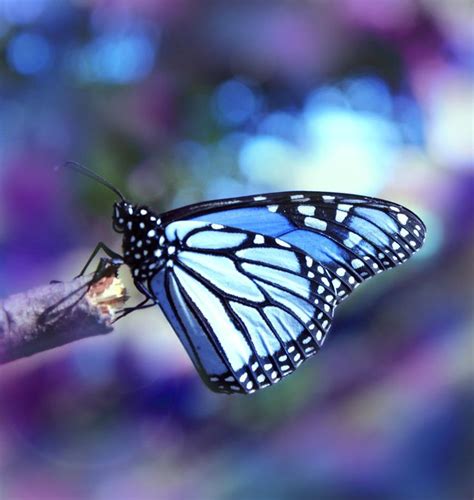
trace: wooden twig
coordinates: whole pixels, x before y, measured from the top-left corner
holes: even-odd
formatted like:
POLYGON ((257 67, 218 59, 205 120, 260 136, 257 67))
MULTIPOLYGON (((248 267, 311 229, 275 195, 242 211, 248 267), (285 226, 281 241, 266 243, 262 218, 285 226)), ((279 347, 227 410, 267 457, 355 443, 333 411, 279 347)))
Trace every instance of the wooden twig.
POLYGON ((0 302, 0 364, 8 362, 84 338, 108 333, 113 330, 111 324, 115 314, 122 307, 126 300, 126 292, 122 282, 116 277, 118 266, 113 264, 107 264, 101 267, 93 274, 78 278, 68 282, 53 283, 10 296, 0 302))

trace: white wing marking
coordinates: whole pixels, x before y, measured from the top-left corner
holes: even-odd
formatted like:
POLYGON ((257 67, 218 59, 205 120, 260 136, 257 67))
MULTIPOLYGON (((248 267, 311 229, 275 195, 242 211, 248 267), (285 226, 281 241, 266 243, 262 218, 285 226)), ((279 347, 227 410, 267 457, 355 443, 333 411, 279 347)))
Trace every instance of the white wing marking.
POLYGON ((253 301, 260 302, 264 300, 264 297, 252 280, 237 270, 235 263, 230 258, 208 254, 204 254, 188 251, 181 251, 178 256, 179 261, 196 272, 211 284, 221 289, 224 293, 233 295, 253 301))
POLYGON ((213 373, 217 374, 226 372, 226 367, 217 352, 213 345, 203 333, 197 320, 187 305, 184 299, 174 276, 170 273, 169 284, 169 291, 172 302, 179 312, 179 322, 183 325, 185 332, 179 331, 177 332, 196 366, 201 367, 209 373, 213 373), (192 343, 189 337, 190 333, 192 336, 192 343))
POLYGON ((174 267, 174 271, 176 278, 185 289, 190 298, 199 310, 202 311, 210 327, 213 331, 226 354, 231 365, 234 370, 239 370, 249 362, 252 352, 242 334, 235 326, 229 317, 221 301, 202 284, 185 271, 178 267, 174 267))
POLYGON ((247 272, 256 277, 279 285, 298 294, 306 299, 310 297, 310 281, 298 275, 270 268, 260 265, 247 263, 243 263, 242 268, 247 272))
POLYGON ((281 339, 288 343, 296 340, 299 335, 305 330, 301 323, 290 314, 275 306, 266 306, 264 311, 268 319, 271 323, 275 330, 279 332, 281 339))
POLYGON ((200 231, 188 237, 186 241, 186 245, 193 248, 212 249, 231 248, 240 246, 247 238, 247 234, 237 233, 232 233, 224 231, 200 231))
POLYGON ((180 240, 183 241, 186 237, 188 233, 195 229, 210 225, 208 223, 199 221, 179 221, 170 224, 166 227, 165 232, 166 237, 168 241, 180 240))
POLYGON ((258 310, 256 308, 233 302, 231 302, 231 307, 243 322, 248 332, 252 342, 256 349, 258 355, 262 357, 272 356, 277 352, 282 349, 281 343, 277 340, 258 310))
POLYGON ((237 251, 235 255, 239 258, 267 264, 293 271, 293 272, 298 273, 301 271, 301 267, 296 256, 293 252, 286 250, 267 247, 260 247, 258 248, 250 248, 237 251))
POLYGON ((266 283, 257 281, 269 294, 273 300, 281 304, 295 314, 303 324, 310 323, 315 311, 314 306, 305 300, 303 300, 292 294, 266 283))

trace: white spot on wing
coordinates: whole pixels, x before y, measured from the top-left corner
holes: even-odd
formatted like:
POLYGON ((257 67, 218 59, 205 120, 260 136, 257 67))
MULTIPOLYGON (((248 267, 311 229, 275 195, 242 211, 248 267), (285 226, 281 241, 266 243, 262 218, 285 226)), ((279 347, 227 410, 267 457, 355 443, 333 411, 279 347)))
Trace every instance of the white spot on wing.
POLYGON ((327 222, 313 217, 305 217, 304 222, 305 226, 311 227, 318 230, 325 231, 327 228, 327 222))
POLYGON ((359 259, 353 259, 351 263, 353 268, 356 269, 360 269, 358 268, 364 267, 364 263, 359 259))
POLYGON ((277 244, 283 247, 287 248, 291 248, 291 245, 284 241, 278 238, 276 238, 275 241, 277 244))
POLYGON ((352 205, 346 204, 339 204, 337 208, 335 219, 338 222, 343 222, 347 216, 349 211, 351 207, 352 209, 352 205))
POLYGON ((309 216, 313 216, 315 212, 315 208, 314 206, 304 205, 299 205, 297 209, 297 210, 300 214, 309 216))
POLYGON ((407 215, 405 214, 399 213, 398 215, 397 213, 397 218, 401 224, 405 225, 407 223, 408 219, 407 215))

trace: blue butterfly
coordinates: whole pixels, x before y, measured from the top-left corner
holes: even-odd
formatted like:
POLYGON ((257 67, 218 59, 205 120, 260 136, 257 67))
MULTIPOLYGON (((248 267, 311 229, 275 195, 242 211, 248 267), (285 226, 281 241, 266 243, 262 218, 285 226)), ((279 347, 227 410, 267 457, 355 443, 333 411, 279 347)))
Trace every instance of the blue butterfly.
POLYGON ((356 195, 320 192, 285 192, 220 200, 190 205, 158 215, 147 207, 131 204, 111 185, 83 167, 74 164, 73 168, 98 180, 114 191, 121 199, 114 204, 113 223, 115 231, 123 234, 123 256, 119 256, 100 243, 91 257, 101 248, 129 266, 136 286, 147 298, 137 308, 158 304, 171 324, 206 385, 215 392, 248 394, 278 382, 321 348, 329 331, 336 306, 367 278, 401 264, 422 246, 425 235, 425 225, 415 214, 399 204, 356 195))

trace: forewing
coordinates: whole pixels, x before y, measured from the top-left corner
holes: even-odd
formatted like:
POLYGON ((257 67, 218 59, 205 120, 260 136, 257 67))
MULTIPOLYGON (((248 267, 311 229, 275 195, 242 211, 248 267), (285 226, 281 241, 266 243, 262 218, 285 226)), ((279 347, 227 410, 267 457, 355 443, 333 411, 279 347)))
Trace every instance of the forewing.
POLYGON ((164 214, 164 219, 172 220, 184 218, 209 223, 222 224, 268 237, 280 239, 297 248, 325 267, 329 272, 332 285, 337 289, 338 300, 345 298, 356 286, 369 277, 403 263, 422 246, 425 235, 425 225, 413 212, 398 204, 374 198, 334 193, 299 192, 269 194, 216 201, 189 206, 164 214))

